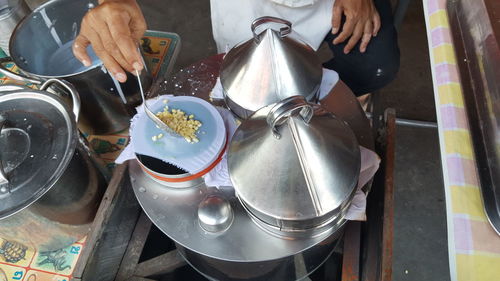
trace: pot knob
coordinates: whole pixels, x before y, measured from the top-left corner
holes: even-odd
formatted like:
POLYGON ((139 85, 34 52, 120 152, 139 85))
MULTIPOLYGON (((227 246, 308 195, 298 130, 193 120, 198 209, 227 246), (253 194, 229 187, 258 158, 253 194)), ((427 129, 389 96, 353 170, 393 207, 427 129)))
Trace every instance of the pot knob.
POLYGON ((200 226, 205 230, 212 233, 225 231, 229 228, 233 221, 233 212, 230 204, 227 199, 221 197, 216 195, 210 195, 205 198, 200 204, 198 208, 198 218, 200 226))

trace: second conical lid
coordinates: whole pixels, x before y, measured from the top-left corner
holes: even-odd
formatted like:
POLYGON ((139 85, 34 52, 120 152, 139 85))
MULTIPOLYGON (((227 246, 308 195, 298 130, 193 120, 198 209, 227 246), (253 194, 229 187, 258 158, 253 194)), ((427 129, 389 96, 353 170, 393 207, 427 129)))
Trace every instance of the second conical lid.
POLYGON ((360 167, 360 155, 358 143, 354 134, 347 124, 319 106, 307 103, 303 97, 297 96, 286 99, 276 105, 262 108, 241 124, 234 135, 229 149, 228 164, 231 180, 240 199, 251 213, 266 223, 282 229, 313 228, 343 214, 356 190, 360 167))

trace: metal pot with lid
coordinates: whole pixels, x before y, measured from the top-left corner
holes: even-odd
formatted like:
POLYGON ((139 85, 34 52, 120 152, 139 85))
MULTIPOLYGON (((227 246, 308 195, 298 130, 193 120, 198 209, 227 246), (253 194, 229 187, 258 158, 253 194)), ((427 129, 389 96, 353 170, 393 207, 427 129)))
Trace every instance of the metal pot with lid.
POLYGON ((246 119, 254 112, 263 107, 299 93, 309 101, 316 102, 318 98, 319 88, 322 77, 322 65, 313 48, 298 38, 292 31, 292 23, 286 20, 272 17, 262 17, 255 20, 251 26, 253 38, 234 47, 225 56, 221 67, 220 78, 226 102, 229 108, 240 118, 246 119), (285 25, 278 30, 268 28, 258 34, 256 30, 264 24, 285 25))
POLYGON ((290 237, 309 237, 329 231, 339 225, 355 193, 360 169, 360 155, 358 143, 354 134, 347 124, 318 105, 307 103, 304 97, 294 96, 273 105, 262 108, 241 124, 235 133, 229 148, 228 159, 229 174, 239 199, 255 223, 273 234, 290 237))
POLYGON ((360 163, 359 148, 353 133, 345 123, 319 106, 307 103, 303 97, 293 97, 263 108, 241 124, 231 141, 228 157, 229 171, 234 187, 213 187, 202 184, 185 188, 174 188, 146 174, 138 161, 130 161, 129 168, 132 186, 139 202, 154 224, 173 240, 182 257, 202 274, 212 280, 299 280, 311 273, 325 261, 339 243, 345 221, 343 215, 355 192, 360 163))
POLYGON ((55 250, 67 246, 84 237, 89 230, 105 187, 105 181, 96 168, 81 140, 76 125, 76 119, 79 113, 80 105, 78 95, 71 85, 51 78, 43 84, 40 91, 14 86, 0 87, 0 237, 29 245, 43 251, 55 250), (69 110, 63 101, 55 95, 45 92, 53 83, 70 91, 73 101, 73 109, 69 110))
POLYGON ((74 85, 82 97, 80 122, 86 129, 98 135, 115 133, 128 128, 131 115, 135 115, 135 107, 141 103, 141 99, 137 79, 141 80, 142 85, 146 90, 151 84, 152 78, 147 70, 142 71, 139 78, 127 72, 127 79, 126 83, 120 83, 109 73, 90 45, 86 48, 91 60, 91 66, 85 66, 73 56, 72 45, 78 33, 82 19, 88 11, 99 4, 94 0, 51 0, 36 8, 33 12, 22 19, 13 31, 9 45, 10 57, 0 59, 0 73, 10 78, 34 84, 41 84, 50 79, 63 79, 74 85), (14 62, 20 70, 19 74, 13 72, 2 64, 14 62))
POLYGON ((330 231, 314 237, 305 237, 301 239, 284 239, 264 231, 253 222, 234 194, 234 189, 230 187, 209 187, 204 183, 188 188, 174 188, 147 175, 135 159, 129 162, 131 184, 136 196, 144 211, 156 226, 175 242, 180 255, 201 274, 211 280, 299 280, 311 273, 325 261, 339 243, 342 231, 330 231))

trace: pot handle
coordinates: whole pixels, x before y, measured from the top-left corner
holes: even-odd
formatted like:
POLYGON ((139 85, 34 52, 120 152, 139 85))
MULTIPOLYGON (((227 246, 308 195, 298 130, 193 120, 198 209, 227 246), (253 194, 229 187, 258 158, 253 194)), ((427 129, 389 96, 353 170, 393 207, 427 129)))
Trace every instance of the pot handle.
POLYGON ((0 85, 0 93, 8 91, 8 92, 13 91, 30 89, 24 86, 17 85, 11 84, 2 84, 4 85, 0 85))
POLYGON ((0 58, 0 73, 12 79, 28 83, 36 84, 40 84, 43 82, 42 81, 27 77, 23 75, 15 73, 7 69, 4 65, 7 63, 13 62, 12 58, 10 57, 6 57, 4 58, 0 58))
MULTIPOLYGON (((10 183, 4 171, 1 159, 0 157, 0 186, 3 185, 10 183)), ((0 117, 0 134, 3 129, 6 120, 1 114, 0 117)), ((0 190, 0 194, 9 192, 9 188, 6 189, 2 188, 0 190)))
POLYGON ((251 28, 253 35, 253 36, 256 42, 260 42, 260 38, 258 34, 257 34, 255 30, 261 25, 266 23, 270 23, 270 22, 283 24, 286 26, 281 28, 280 27, 279 34, 281 38, 285 37, 289 34, 291 33, 292 27, 292 23, 289 21, 280 18, 268 16, 258 18, 252 22, 251 28))
POLYGON ((283 124, 290 116, 298 111, 302 119, 305 123, 309 123, 315 113, 312 107, 306 100, 303 96, 298 95, 287 98, 279 102, 273 106, 267 115, 266 120, 272 131, 274 136, 278 139, 280 139, 281 135, 279 132, 277 127, 283 124))
POLYGON ((57 85, 61 86, 68 91, 72 99, 73 105, 73 106, 72 110, 75 117, 75 121, 79 121, 78 120, 81 104, 80 97, 77 91, 72 84, 62 80, 56 79, 52 78, 54 79, 49 79, 43 83, 41 87, 40 86, 40 90, 45 91, 53 84, 57 84, 57 85))

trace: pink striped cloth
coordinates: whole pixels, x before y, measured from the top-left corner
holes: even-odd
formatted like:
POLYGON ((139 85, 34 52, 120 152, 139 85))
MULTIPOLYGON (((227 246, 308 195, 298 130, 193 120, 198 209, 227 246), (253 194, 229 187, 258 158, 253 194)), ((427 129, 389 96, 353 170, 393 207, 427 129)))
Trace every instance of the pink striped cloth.
POLYGON ((443 174, 445 186, 448 232, 450 272, 452 281, 487 281, 500 280, 500 238, 489 224, 485 214, 479 188, 479 183, 472 145, 472 140, 464 107, 464 100, 448 19, 446 8, 446 0, 424 0, 424 8, 431 61, 433 81, 439 132, 443 174))

